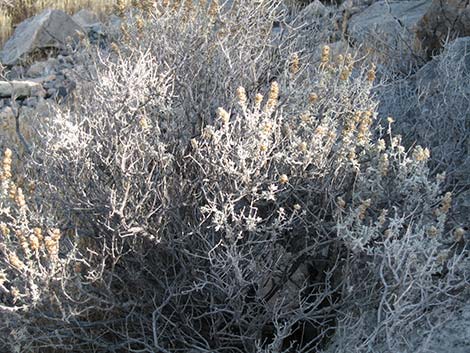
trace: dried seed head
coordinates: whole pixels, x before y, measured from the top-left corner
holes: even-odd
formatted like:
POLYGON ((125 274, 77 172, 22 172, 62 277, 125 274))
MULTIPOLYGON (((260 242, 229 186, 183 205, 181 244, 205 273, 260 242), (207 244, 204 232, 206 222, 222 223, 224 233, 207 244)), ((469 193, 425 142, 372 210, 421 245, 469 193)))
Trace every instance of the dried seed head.
POLYGON ((436 237, 438 234, 438 229, 433 225, 431 225, 427 230, 427 232, 428 236, 432 237, 436 237))
POLYGON ((16 287, 12 287, 10 290, 10 293, 13 298, 13 303, 16 303, 17 301, 20 297, 20 292, 16 287))
POLYGON ((227 124, 228 123, 230 119, 230 115, 224 108, 220 107, 217 109, 217 113, 219 118, 222 122, 223 124, 227 124))
POLYGON ((282 184, 287 184, 289 181, 288 176, 286 174, 282 174, 279 178, 279 182, 282 184))
POLYGON ((56 228, 51 228, 53 229, 49 230, 49 234, 52 240, 57 241, 59 241, 61 237, 61 232, 60 230, 56 228))
POLYGON ((312 121, 312 119, 309 113, 307 112, 300 115, 301 122, 302 121, 304 123, 308 123, 312 121))
POLYGON ((325 65, 329 62, 330 56, 330 47, 326 45, 322 48, 321 62, 324 66, 325 65))
POLYGON ((345 81, 349 79, 351 72, 349 69, 350 68, 343 68, 341 72, 339 78, 341 79, 339 80, 345 81))
POLYGON ((290 73, 293 75, 297 74, 299 70, 299 57, 297 53, 294 53, 291 58, 290 67, 290 73))
POLYGON ((140 127, 144 130, 148 130, 150 127, 150 126, 149 122, 147 118, 143 116, 139 119, 139 123, 140 127))
POLYGON ((27 205, 26 204, 25 198, 23 193, 22 188, 18 188, 16 191, 16 195, 15 200, 16 203, 19 208, 23 208, 27 205))
POLYGON ((447 192, 444 196, 440 209, 441 212, 445 214, 447 214, 451 207, 452 201, 452 194, 451 192, 447 192))
POLYGON ((365 199, 358 208, 358 217, 361 221, 362 220, 365 218, 367 209, 370 207, 371 203, 371 199, 365 199))
POLYGON ((196 151, 198 148, 198 141, 194 138, 193 137, 190 141, 191 146, 194 151, 196 151))
POLYGON ((344 60, 344 56, 341 54, 339 54, 336 59, 337 64, 339 65, 343 64, 344 60))
POLYGON ((43 240, 42 229, 38 227, 36 227, 33 229, 33 233, 38 240, 41 241, 43 240))
POLYGON ((367 81, 371 82, 371 83, 375 80, 376 76, 376 66, 375 64, 371 64, 371 66, 367 73, 367 81))
POLYGON ((279 86, 277 82, 275 81, 274 80, 271 84, 269 93, 268 98, 268 100, 266 104, 266 110, 268 111, 272 109, 277 105, 279 96, 279 86))
POLYGON ((446 172, 442 172, 442 173, 437 174, 436 179, 437 182, 439 183, 443 183, 445 181, 446 177, 446 172))
POLYGON ((302 152, 306 152, 308 147, 306 142, 302 142, 298 145, 298 149, 302 152))
POLYGON ((126 5, 124 0, 116 0, 116 2, 114 8, 115 11, 119 17, 124 17, 126 8, 126 5))
POLYGON ((262 132, 266 134, 270 134, 272 131, 273 126, 272 125, 270 122, 268 122, 264 124, 262 128, 262 132))
POLYGON ((462 227, 459 227, 454 230, 454 238, 456 242, 460 242, 464 239, 465 231, 462 227))
POLYGON ((258 92, 255 96, 255 100, 254 98, 255 103, 255 107, 256 109, 260 109, 263 98, 263 95, 259 93, 258 92))
POLYGON ((339 208, 344 209, 346 205, 346 203, 343 198, 339 196, 338 198, 337 196, 336 202, 337 200, 337 204, 339 208))
POLYGON ((46 249, 50 255, 56 255, 58 252, 58 241, 57 241, 51 238, 53 237, 47 236, 44 239, 44 244, 46 248, 46 249))
POLYGON ((113 51, 117 53, 120 51, 118 44, 114 42, 112 42, 110 46, 113 51))
POLYGON ((388 210, 387 209, 383 209, 381 212, 381 213, 378 218, 378 222, 380 226, 383 226, 386 220, 386 217, 388 213, 388 210))
POLYGON ((22 270, 25 266, 25 264, 20 260, 16 254, 12 253, 8 255, 8 259, 11 265, 17 269, 18 270, 22 270))
POLYGON ((430 157, 430 152, 428 148, 424 148, 424 149, 420 145, 416 146, 414 150, 413 149, 412 158, 416 161, 427 161, 430 157))
POLYGON ((144 25, 144 21, 139 15, 136 19, 136 27, 139 33, 141 33, 143 31, 144 25))
POLYGON ((32 234, 29 239, 29 245, 31 250, 36 252, 37 251, 39 250, 39 245, 40 243, 38 238, 33 234, 32 234))
POLYGON ((219 0, 211 0, 211 1, 208 12, 209 17, 213 19, 218 15, 220 8, 218 1, 219 0))
POLYGON ((12 157, 12 150, 8 148, 6 148, 4 152, 4 157, 7 158, 11 159, 12 157))
POLYGON ((246 106, 247 98, 246 92, 244 88, 244 87, 239 86, 241 87, 238 87, 236 92, 238 100, 238 103, 243 107, 245 107, 246 106))
POLYGON ((318 98, 318 95, 315 93, 310 93, 309 98, 309 103, 311 104, 315 104, 313 103, 317 102, 318 98))
POLYGON ((3 181, 11 179, 12 175, 11 171, 12 157, 12 152, 11 150, 7 148, 4 153, 4 156, 2 166, 3 171, 1 175, 0 176, 0 180, 4 180, 3 181))
POLYGON ((8 227, 5 223, 1 222, 3 223, 0 223, 0 232, 4 237, 8 237, 10 233, 10 231, 8 227))

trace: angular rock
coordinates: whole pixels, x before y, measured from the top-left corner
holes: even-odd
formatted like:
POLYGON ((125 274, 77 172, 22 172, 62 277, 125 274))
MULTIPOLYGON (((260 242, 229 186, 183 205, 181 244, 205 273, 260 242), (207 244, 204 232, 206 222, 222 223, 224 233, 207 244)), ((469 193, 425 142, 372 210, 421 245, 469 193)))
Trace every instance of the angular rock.
MULTIPOLYGON (((442 80, 441 73, 439 72, 440 66, 447 65, 454 67, 454 65, 461 61, 463 66, 462 67, 461 78, 463 83, 469 82, 470 78, 470 37, 466 37, 462 38, 458 38, 447 46, 441 55, 435 57, 418 70, 414 76, 415 82, 421 87, 435 88, 440 80, 442 80), (443 58, 445 58, 446 62, 442 63, 443 58)), ((470 85, 466 84, 462 84, 460 88, 464 89, 470 85)), ((433 90, 430 91, 432 94, 433 90)))
POLYGON ((91 42, 94 43, 101 40, 105 39, 106 35, 103 23, 101 23, 98 17, 94 12, 84 9, 78 12, 71 17, 81 26, 85 29, 91 42))
POLYGON ((76 40, 80 37, 80 33, 84 34, 84 29, 78 24, 68 15, 64 11, 48 9, 41 13, 20 23, 16 29, 13 35, 5 44, 1 55, 1 62, 5 65, 14 65, 23 61, 32 53, 37 50, 53 48, 64 49, 69 39, 76 40))
POLYGON ((40 84, 36 82, 28 81, 0 81, 0 97, 10 97, 23 98, 33 96, 38 96, 43 97, 45 94, 44 90, 40 84))
POLYGON ((348 33, 354 40, 362 42, 367 39, 368 35, 373 35, 378 33, 383 34, 388 38, 393 39, 408 34, 412 34, 415 27, 425 14, 431 5, 431 0, 420 0, 418 1, 380 1, 373 4, 360 13, 354 15, 349 19, 348 28, 348 33))
POLYGON ((319 16, 324 16, 327 12, 325 5, 324 5, 318 0, 314 0, 307 6, 301 11, 300 16, 306 17, 319 16))
POLYGON ((50 60, 36 62, 30 66, 26 73, 27 77, 40 77, 44 75, 48 75, 55 72, 56 66, 57 68, 58 63, 56 59, 48 59, 50 60))
POLYGON ((445 1, 439 0, 433 0, 431 5, 417 24, 416 33, 417 44, 424 50, 429 57, 439 52, 448 35, 452 39, 460 37, 470 36, 470 4, 468 0, 449 0, 445 1))
POLYGON ((86 29, 88 27, 98 24, 100 24, 100 21, 98 17, 95 13, 91 11, 86 9, 83 9, 76 13, 72 16, 73 20, 79 24, 81 26, 86 29))

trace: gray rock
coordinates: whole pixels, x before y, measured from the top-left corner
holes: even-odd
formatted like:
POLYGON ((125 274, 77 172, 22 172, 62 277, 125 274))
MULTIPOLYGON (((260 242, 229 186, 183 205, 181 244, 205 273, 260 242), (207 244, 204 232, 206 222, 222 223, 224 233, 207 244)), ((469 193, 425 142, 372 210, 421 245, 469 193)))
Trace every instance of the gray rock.
MULTIPOLYGON (((418 86, 422 88, 425 87, 431 88, 435 86, 436 81, 442 79, 439 72, 441 66, 453 66, 462 60, 463 68, 462 74, 463 74, 462 80, 466 80, 470 79, 470 37, 457 38, 454 42, 449 44, 441 55, 435 57, 416 72, 414 77, 418 86), (446 58, 446 61, 443 63, 441 58, 446 58)), ((467 86, 469 85, 462 85, 462 89, 467 86)))
POLYGON ((23 98, 33 96, 41 96, 41 97, 45 95, 45 92, 40 83, 29 81, 0 81, 0 97, 12 97, 23 98))
POLYGON ((30 81, 34 82, 39 83, 45 88, 52 85, 51 81, 52 82, 57 80, 57 75, 53 74, 45 76, 43 76, 31 79, 30 81))
POLYGON ((61 49, 65 49, 69 38, 73 40, 78 40, 80 33, 84 34, 84 29, 69 16, 64 11, 48 9, 41 13, 20 23, 16 29, 12 37, 6 42, 1 55, 1 62, 5 65, 12 65, 20 63, 26 59, 28 55, 37 50, 53 48, 61 49))
POLYGON ((122 33, 121 34, 121 29, 122 19, 119 17, 113 14, 114 15, 110 15, 106 23, 105 29, 106 33, 108 33, 111 38, 115 39, 119 38, 122 33))
POLYGON ((418 24, 416 33, 417 43, 426 53, 430 57, 434 54, 440 51, 447 38, 453 39, 460 37, 470 36, 470 6, 468 0, 449 0, 445 1, 439 0, 433 0, 432 4, 424 15, 420 20, 418 24))
POLYGON ((379 33, 386 34, 387 37, 394 39, 404 34, 409 34, 414 32, 417 24, 421 19, 429 8, 431 4, 431 0, 420 0, 418 1, 380 1, 375 3, 368 7, 363 11, 354 15, 349 19, 348 28, 349 35, 354 39, 361 42, 367 39, 368 35, 379 33))
POLYGON ((81 26, 86 29, 87 27, 95 25, 100 23, 100 21, 97 15, 93 12, 89 10, 83 9, 73 15, 72 17, 75 22, 76 22, 81 26))
POLYGON ((100 21, 97 15, 91 11, 84 9, 73 15, 73 19, 87 31, 89 39, 93 43, 95 43, 106 38, 106 34, 104 26, 100 21))
POLYGON ((57 60, 55 59, 48 59, 50 60, 36 62, 30 66, 26 73, 27 76, 37 78, 35 77, 40 77, 44 75, 48 75, 54 73, 58 64, 57 60))
POLYGON ((300 12, 299 16, 307 18, 309 18, 317 16, 324 16, 327 12, 327 8, 318 0, 314 0, 300 12))

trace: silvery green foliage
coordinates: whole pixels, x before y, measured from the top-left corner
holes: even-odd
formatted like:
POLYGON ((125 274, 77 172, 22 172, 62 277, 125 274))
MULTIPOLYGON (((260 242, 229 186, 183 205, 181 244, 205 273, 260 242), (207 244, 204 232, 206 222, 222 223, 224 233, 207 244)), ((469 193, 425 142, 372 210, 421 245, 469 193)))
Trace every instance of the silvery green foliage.
MULTIPOLYGON (((298 49, 294 31, 275 46, 270 40, 272 25, 283 20, 276 1, 243 1, 231 11, 212 14, 199 10, 192 19, 183 8, 142 18, 147 22, 142 32, 131 26, 123 39, 109 52, 80 51, 76 54, 85 64, 75 101, 45 122, 39 132, 43 142, 35 147, 28 173, 38 186, 29 200, 38 220, 60 227, 64 233, 53 280, 40 283, 36 302, 27 297, 0 305, 3 321, 0 325, 0 345, 23 352, 88 350, 102 352, 309 352, 328 348, 332 336, 339 347, 367 353, 381 346, 405 351, 403 333, 414 328, 430 329, 423 314, 435 307, 452 308, 469 279, 460 262, 466 250, 461 242, 454 244, 448 229, 452 228, 440 183, 427 168, 428 150, 417 147, 407 152, 390 127, 378 125, 377 102, 371 95, 372 84, 367 79, 369 67, 357 66, 352 76, 347 57, 321 65, 298 49), (439 257, 446 242, 452 245, 446 257, 439 257), (427 236, 431 225, 434 237, 427 236)), ((11 275, 15 270, 10 262, 1 260, 0 269, 11 275)), ((6 243, 6 251, 19 251, 17 240, 6 243)))

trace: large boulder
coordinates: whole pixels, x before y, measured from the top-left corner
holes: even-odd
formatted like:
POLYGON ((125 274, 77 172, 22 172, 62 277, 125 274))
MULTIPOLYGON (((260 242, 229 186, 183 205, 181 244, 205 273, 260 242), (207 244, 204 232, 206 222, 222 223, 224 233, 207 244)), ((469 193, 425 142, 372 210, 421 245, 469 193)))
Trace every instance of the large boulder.
POLYGON ((431 0, 420 0, 418 1, 379 1, 366 8, 365 10, 354 15, 349 19, 348 26, 348 33, 351 38, 360 42, 367 40, 370 35, 382 34, 394 41, 398 37, 406 35, 413 32, 415 27, 425 14, 431 5, 431 0))
POLYGON ((99 19, 99 18, 95 13, 87 9, 83 9, 73 15, 73 20, 78 23, 81 27, 85 29, 91 42, 95 43, 106 38, 105 30, 103 23, 99 19))
POLYGON ((29 55, 38 50, 50 49, 51 48, 64 49, 70 39, 75 40, 80 37, 80 33, 84 34, 84 29, 63 11, 59 10, 46 9, 41 13, 20 23, 17 27, 12 37, 6 43, 0 56, 1 64, 8 65, 13 65, 18 64, 25 60, 29 55))
POLYGON ((23 98, 31 96, 44 96, 45 92, 42 87, 40 83, 29 81, 0 81, 0 97, 5 98, 14 97, 19 98, 23 98))
POLYGON ((362 11, 353 14, 349 19, 346 31, 348 37, 353 45, 358 48, 364 50, 364 54, 377 63, 381 67, 380 71, 384 74, 383 70, 394 72, 408 72, 411 68, 423 64, 420 49, 414 46, 415 38, 415 30, 418 23, 424 15, 431 5, 431 0, 417 0, 415 1, 380 1, 376 2, 362 11))
MULTIPOLYGON (((454 68, 458 63, 462 64, 460 73, 461 75, 462 83, 468 82, 470 78, 470 36, 457 39, 449 45, 446 48, 441 55, 435 57, 417 71, 414 77, 418 87, 431 89, 431 93, 434 89, 438 89, 439 84, 442 80, 442 72, 445 68, 450 66, 454 68), (445 57, 445 61, 441 59, 445 57)), ((470 89, 470 85, 466 84, 462 84, 460 89, 465 90, 470 89)))
POLYGON ((426 52, 429 57, 439 51, 448 36, 452 39, 460 37, 470 36, 470 4, 468 0, 449 0, 445 1, 439 0, 433 0, 431 5, 426 12, 421 18, 417 24, 416 33, 417 44, 426 52))

